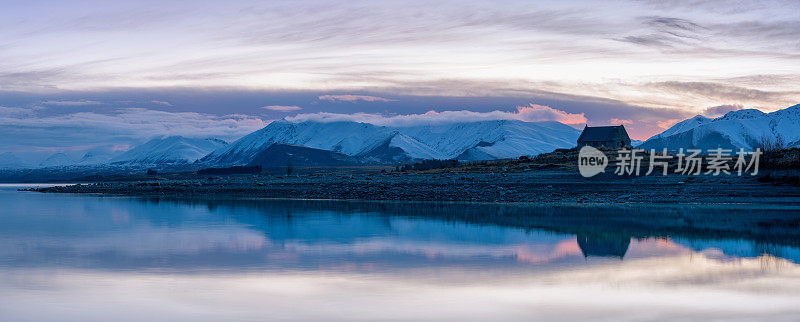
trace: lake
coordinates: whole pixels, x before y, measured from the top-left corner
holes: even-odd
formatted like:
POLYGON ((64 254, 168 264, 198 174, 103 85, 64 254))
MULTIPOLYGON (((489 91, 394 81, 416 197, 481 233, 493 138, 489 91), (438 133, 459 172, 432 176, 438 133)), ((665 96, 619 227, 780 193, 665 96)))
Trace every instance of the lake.
POLYGON ((471 321, 588 320, 800 320, 800 232, 793 230, 798 213, 790 210, 648 209, 597 209, 590 207, 528 206, 312 201, 167 199, 17 192, 18 185, 2 185, 0 195, 0 320, 159 320, 278 320, 282 321, 427 320, 471 321), (776 224, 747 225, 746 219, 761 216, 776 224))

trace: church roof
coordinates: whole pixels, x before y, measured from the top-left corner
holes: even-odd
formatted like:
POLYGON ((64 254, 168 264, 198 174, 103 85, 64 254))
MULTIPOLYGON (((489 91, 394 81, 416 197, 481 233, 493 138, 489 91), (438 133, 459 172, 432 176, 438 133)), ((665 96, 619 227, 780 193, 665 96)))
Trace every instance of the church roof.
POLYGON ((589 127, 585 127, 582 133, 578 139, 578 142, 586 141, 590 142, 603 141, 612 141, 618 139, 622 139, 627 138, 627 132, 621 124, 620 126, 611 126, 589 127))

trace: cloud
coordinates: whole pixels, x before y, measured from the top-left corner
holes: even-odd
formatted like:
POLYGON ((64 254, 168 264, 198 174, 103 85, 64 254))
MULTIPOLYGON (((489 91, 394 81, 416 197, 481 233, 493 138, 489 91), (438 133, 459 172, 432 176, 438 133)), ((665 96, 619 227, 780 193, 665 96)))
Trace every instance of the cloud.
POLYGON ((174 135, 199 138, 215 137, 230 141, 259 129, 266 125, 265 121, 255 116, 236 114, 218 116, 193 112, 170 112, 139 108, 122 108, 107 113, 91 112, 81 112, 53 115, 26 112, 20 109, 8 110, 18 114, 0 113, 0 136, 5 138, 0 145, 0 151, 12 151, 19 155, 40 153, 35 157, 44 157, 41 153, 56 151, 85 151, 100 147, 118 146, 133 146, 139 144, 152 137, 174 135))
MULTIPOLYGON (((725 81, 719 77, 753 74, 786 74, 795 78, 800 72, 796 66, 799 25, 795 12, 800 2, 787 0, 779 4, 759 3, 752 9, 731 9, 752 7, 744 1, 698 5, 697 1, 687 0, 668 5, 615 2, 599 8, 586 1, 560 2, 510 2, 500 7, 489 2, 373 2, 306 2, 301 6, 282 1, 253 3, 232 1, 186 11, 179 2, 167 1, 154 6, 139 2, 104 3, 84 10, 56 2, 48 13, 25 7, 0 12, 0 18, 26 17, 25 21, 7 26, 3 31, 14 51, 0 51, 0 81, 4 88, 28 92, 128 88, 216 87, 241 89, 314 91, 316 95, 331 93, 365 93, 407 101, 399 95, 403 87, 380 93, 376 89, 451 79, 477 83, 481 95, 496 95, 499 90, 523 97, 520 84, 545 85, 526 88, 579 96, 593 96, 620 101, 632 105, 689 110, 733 101, 727 100, 706 101, 701 97, 640 90, 642 80, 665 81, 725 81), (53 36, 76 48, 63 52, 53 36), (183 39, 181 46, 153 39, 183 39)), ((455 82, 448 87, 432 87, 437 94, 457 92, 472 96, 474 87, 455 82)), ((367 102, 366 95, 325 95, 333 102, 367 102)), ((762 100, 757 102, 737 101, 747 105, 773 106, 784 101, 762 100)), ((792 86, 788 82, 780 87, 753 87, 771 92, 792 86)), ((305 104, 309 101, 270 101, 281 105, 305 104)), ((179 98, 168 97, 177 108, 179 98)), ((402 113, 389 107, 386 112, 402 113)))
POLYGON ((577 124, 583 124, 587 123, 587 119, 583 113, 573 114, 546 106, 533 104, 529 104, 529 106, 525 106, 517 107, 518 111, 519 119, 525 121, 533 122, 534 121, 554 121, 572 125, 577 124))
POLYGON ((666 129, 665 130, 671 127, 679 122, 683 120, 684 119, 668 119, 670 120, 658 121, 656 122, 657 126, 662 129, 666 129))
POLYGON ((264 109, 268 110, 286 112, 302 110, 302 108, 298 106, 293 106, 275 105, 272 105, 268 106, 264 106, 260 108, 264 109))
MULTIPOLYGON (((498 109, 492 107, 507 107, 526 106, 528 102, 535 102, 540 105, 555 107, 568 113, 584 113, 590 124, 601 124, 612 118, 633 120, 637 123, 627 128, 631 136, 649 137, 657 128, 654 121, 676 118, 686 118, 696 115, 700 111, 683 111, 672 108, 652 108, 627 104, 621 101, 601 98, 597 96, 583 96, 563 94, 550 91, 553 84, 510 79, 501 81, 433 80, 422 82, 406 82, 393 84, 392 88, 376 88, 370 93, 374 96, 396 99, 396 103, 372 102, 328 104, 317 100, 328 91, 277 91, 243 90, 224 88, 175 88, 163 89, 145 88, 89 91, 66 91, 36 94, 0 91, 0 106, 34 106, 44 100, 62 100, 69 97, 76 97, 108 103, 100 106, 86 106, 82 111, 108 114, 125 107, 146 107, 174 112, 188 111, 216 115, 240 113, 252 115, 254 107, 260 107, 259 102, 272 102, 276 105, 299 106, 304 109, 295 113, 307 113, 326 112, 350 114, 359 112, 389 115, 408 114, 422 114, 431 110, 467 110, 479 112, 488 112, 498 109), (175 105, 167 109, 150 103, 155 97, 175 105), (315 101, 319 104, 307 104, 315 101)), ((51 109, 46 113, 65 113, 73 110, 51 109)), ((658 100, 664 104, 676 105, 675 100, 658 100)), ((568 84, 556 84, 567 92, 568 84)), ((712 106, 717 104, 704 104, 699 106, 712 106)))
POLYGON ((729 112, 734 111, 740 110, 744 108, 742 105, 736 104, 731 104, 727 105, 723 105, 711 107, 705 109, 702 114, 708 117, 718 117, 723 115, 729 112))
POLYGON ((655 16, 653 17, 647 17, 645 23, 657 29, 661 30, 672 31, 676 30, 693 31, 704 28, 698 24, 693 22, 686 19, 677 18, 671 17, 663 17, 655 16))
POLYGON ((42 105, 57 106, 84 106, 99 105, 103 104, 102 102, 91 100, 49 100, 41 102, 42 105))
POLYGON ((318 97, 318 99, 323 100, 335 102, 356 102, 360 101, 373 102, 383 102, 398 101, 396 100, 381 97, 361 95, 323 95, 318 97))
POLYGON ((220 136, 227 137, 243 135, 266 125, 262 119, 251 116, 234 114, 219 116, 190 112, 170 112, 153 110, 142 108, 123 108, 109 114, 104 114, 92 112, 84 112, 62 115, 13 119, 0 119, 0 124, 7 126, 30 127, 42 130, 67 128, 76 129, 85 129, 91 131, 101 131, 139 138, 166 135, 178 135, 192 137, 201 137, 220 136))
POLYGON ((651 83, 650 86, 674 93, 691 94, 714 99, 725 99, 755 101, 765 101, 781 99, 792 94, 798 94, 795 92, 779 92, 767 91, 713 82, 690 82, 669 81, 665 82, 651 83))
POLYGON ((671 48, 682 46, 698 46, 699 42, 704 36, 702 35, 707 29, 694 22, 685 19, 670 17, 651 16, 651 17, 643 17, 642 24, 646 26, 647 30, 645 34, 631 35, 619 38, 617 40, 644 46, 671 48))
POLYGON ((613 118, 608 120, 608 123, 616 125, 618 124, 623 125, 627 124, 629 125, 635 123, 631 120, 614 118, 613 118))
POLYGON ((567 124, 582 124, 587 122, 586 118, 583 113, 577 114, 572 114, 546 106, 531 104, 527 106, 519 106, 515 112, 501 111, 497 110, 489 112, 477 112, 465 110, 447 111, 438 112, 433 110, 420 114, 394 115, 390 116, 370 113, 354 113, 350 114, 330 113, 325 112, 302 114, 285 118, 293 122, 315 121, 320 122, 335 122, 348 121, 373 124, 384 126, 395 126, 399 127, 464 122, 499 120, 517 120, 529 122, 548 121, 555 121, 567 124))
POLYGON ((25 108, 13 107, 0 106, 0 118, 7 117, 20 117, 25 116, 32 115, 36 112, 34 110, 25 108))
POLYGON ((620 41, 627 42, 635 44, 644 46, 663 47, 673 47, 675 41, 669 38, 662 35, 652 34, 647 34, 649 35, 628 36, 618 39, 620 41))
POLYGON ((171 107, 173 106, 173 104, 169 102, 166 101, 152 100, 151 103, 164 106, 171 107))

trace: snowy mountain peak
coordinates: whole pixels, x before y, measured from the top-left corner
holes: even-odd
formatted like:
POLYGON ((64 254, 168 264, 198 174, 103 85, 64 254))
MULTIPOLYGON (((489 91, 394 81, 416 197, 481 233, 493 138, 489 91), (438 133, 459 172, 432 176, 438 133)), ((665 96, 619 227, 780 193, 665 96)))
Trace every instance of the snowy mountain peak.
POLYGON ((105 163, 109 161, 113 157, 111 153, 103 151, 88 151, 82 156, 80 160, 78 160, 77 165, 95 165, 105 163))
POLYGON ((28 166, 15 154, 11 152, 6 152, 4 153, 0 153, 0 168, 13 169, 20 168, 24 168, 28 166))
POLYGON ((549 152, 557 148, 569 148, 574 146, 580 131, 566 125, 555 122, 528 122, 509 120, 431 124, 412 126, 382 126, 364 123, 342 121, 332 122, 307 121, 296 123, 281 120, 273 123, 232 143, 229 147, 218 149, 200 161, 205 163, 231 165, 249 163, 257 153, 276 143, 284 143, 337 152, 378 162, 399 162, 420 159, 447 159, 462 156, 466 150, 477 149, 469 156, 479 156, 483 159, 514 158, 521 156, 549 152))
POLYGON ((221 140, 212 138, 208 139, 188 138, 180 136, 168 136, 170 137, 155 138, 124 153, 112 159, 110 162, 120 164, 142 164, 146 165, 191 163, 201 158, 216 149, 227 146, 226 142, 221 140))
POLYGON ((701 115, 697 115, 693 117, 682 121, 674 125, 665 131, 653 137, 661 137, 668 136, 688 131, 693 129, 701 125, 712 121, 712 119, 701 115))
POLYGON ((756 109, 743 109, 735 111, 731 111, 727 113, 723 116, 714 120, 722 120, 745 119, 752 119, 764 116, 766 113, 756 109))
POLYGON ((40 163, 39 167, 54 167, 72 165, 75 161, 64 153, 56 153, 49 156, 44 161, 40 163))
POLYGON ((640 147, 646 149, 654 148, 658 149, 665 148, 676 150, 680 148, 689 149, 693 148, 702 149, 724 148, 733 149, 743 148, 748 149, 755 149, 765 139, 780 137, 791 145, 800 143, 800 105, 795 105, 791 107, 770 113, 766 113, 755 109, 746 109, 730 112, 721 117, 712 120, 698 116, 680 122, 663 132, 647 140, 640 147))

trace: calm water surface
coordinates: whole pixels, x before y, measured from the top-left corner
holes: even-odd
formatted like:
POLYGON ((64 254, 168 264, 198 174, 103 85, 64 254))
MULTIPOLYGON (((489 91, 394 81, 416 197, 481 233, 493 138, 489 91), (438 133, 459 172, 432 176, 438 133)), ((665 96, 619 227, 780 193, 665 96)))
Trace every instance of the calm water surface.
POLYGON ((166 200, 126 197, 55 195, 15 191, 17 186, 0 186, 0 320, 194 320, 367 320, 414 320, 497 321, 546 319, 553 320, 800 320, 800 249, 796 238, 784 237, 771 240, 715 234, 664 232, 635 228, 599 228, 580 223, 541 224, 474 219, 503 217, 502 208, 479 216, 463 217, 464 207, 442 205, 430 210, 419 204, 357 206, 318 202, 166 200))

